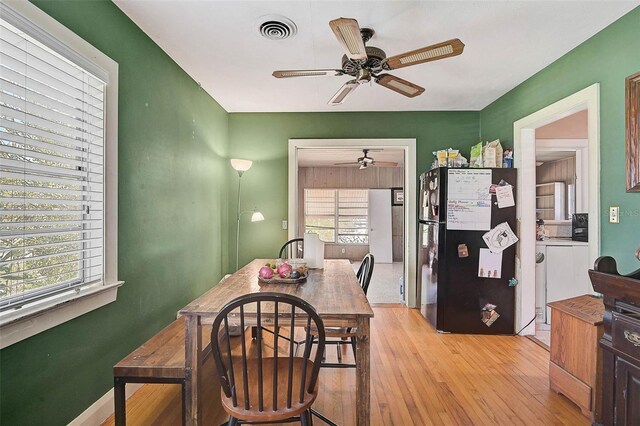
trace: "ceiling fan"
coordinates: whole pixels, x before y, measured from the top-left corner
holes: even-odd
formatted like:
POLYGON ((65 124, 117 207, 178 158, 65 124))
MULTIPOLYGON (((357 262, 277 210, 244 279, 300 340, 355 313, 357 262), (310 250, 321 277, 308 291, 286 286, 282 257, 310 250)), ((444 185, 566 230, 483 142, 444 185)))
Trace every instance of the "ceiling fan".
POLYGON ((339 76, 348 75, 355 78, 344 84, 328 103, 330 105, 340 105, 360 84, 369 83, 372 79, 377 83, 400 94, 412 98, 422 94, 425 89, 408 81, 383 72, 459 55, 463 52, 464 44, 458 39, 454 39, 390 57, 381 49, 371 46, 364 46, 374 34, 374 30, 367 28, 360 28, 358 22, 351 18, 340 18, 328 22, 345 53, 342 59, 342 69, 288 70, 273 71, 273 76, 277 78, 284 78, 314 76, 339 76))
POLYGON ((365 169, 370 166, 387 167, 395 167, 399 164, 397 162, 393 162, 375 161, 372 157, 368 156, 369 149, 363 149, 363 156, 358 158, 355 162, 334 163, 334 165, 360 165, 359 169, 365 169))

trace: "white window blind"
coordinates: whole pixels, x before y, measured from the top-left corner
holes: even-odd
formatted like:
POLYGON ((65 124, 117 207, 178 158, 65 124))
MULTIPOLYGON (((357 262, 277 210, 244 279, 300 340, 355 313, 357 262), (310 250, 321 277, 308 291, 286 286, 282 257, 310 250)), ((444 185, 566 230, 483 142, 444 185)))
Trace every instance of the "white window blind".
POLYGON ((338 195, 338 243, 345 244, 368 244, 368 190, 359 190, 341 189, 337 191, 338 195))
POLYGON ((368 190, 364 189, 305 189, 305 232, 317 233, 322 241, 326 242, 344 244, 368 244, 368 190))
POLYGON ((103 279, 104 250, 104 82, 4 21, 0 19, 0 309, 16 306, 74 287, 98 282, 103 279))
POLYGON ((317 233, 321 241, 334 242, 335 240, 336 217, 335 190, 331 189, 327 190, 323 189, 305 189, 305 232, 317 233))

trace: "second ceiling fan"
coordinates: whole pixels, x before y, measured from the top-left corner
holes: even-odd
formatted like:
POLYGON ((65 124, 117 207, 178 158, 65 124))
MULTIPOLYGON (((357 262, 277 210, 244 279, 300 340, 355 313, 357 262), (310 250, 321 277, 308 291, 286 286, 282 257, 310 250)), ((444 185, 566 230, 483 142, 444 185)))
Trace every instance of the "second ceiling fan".
POLYGON ((284 78, 314 76, 337 76, 348 75, 355 78, 344 84, 328 103, 330 105, 340 105, 360 84, 369 83, 372 79, 377 83, 400 94, 412 98, 422 94, 426 89, 400 78, 384 72, 392 70, 459 55, 463 52, 464 44, 457 38, 390 57, 380 48, 364 45, 374 34, 374 30, 367 28, 360 28, 358 22, 351 18, 338 18, 328 23, 345 52, 342 61, 342 69, 290 70, 273 71, 273 76, 277 78, 284 78))
POLYGON ((334 163, 335 166, 342 165, 346 165, 359 166, 360 170, 366 169, 370 166, 387 167, 397 167, 399 163, 395 162, 381 161, 377 161, 373 158, 368 155, 370 149, 363 149, 363 156, 356 159, 356 161, 348 162, 334 163))

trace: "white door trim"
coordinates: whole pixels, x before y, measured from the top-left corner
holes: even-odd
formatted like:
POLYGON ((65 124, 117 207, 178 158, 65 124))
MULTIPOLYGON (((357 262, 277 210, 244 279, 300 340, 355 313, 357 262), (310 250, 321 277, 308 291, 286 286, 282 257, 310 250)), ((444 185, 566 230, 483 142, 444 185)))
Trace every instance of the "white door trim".
POLYGON ((297 207, 298 203, 298 149, 319 149, 328 148, 361 149, 370 147, 400 149, 404 150, 404 180, 405 184, 404 203, 404 258, 405 294, 407 298, 404 302, 410 307, 418 307, 416 279, 416 240, 417 232, 416 199, 417 195, 416 188, 416 139, 409 138, 405 139, 289 139, 288 158, 288 208, 289 238, 295 238, 298 225, 297 207))
MULTIPOLYGON (((516 290, 516 329, 519 330, 535 316, 535 166, 535 129, 585 109, 588 109, 588 121, 589 173, 588 177, 589 191, 589 260, 592 264, 600 254, 600 177, 599 84, 596 83, 513 123, 514 124, 514 165, 518 169, 517 216, 520 240, 516 261, 516 274, 519 284, 516 290)), ((535 324, 531 323, 521 333, 529 336, 535 334, 535 324)))

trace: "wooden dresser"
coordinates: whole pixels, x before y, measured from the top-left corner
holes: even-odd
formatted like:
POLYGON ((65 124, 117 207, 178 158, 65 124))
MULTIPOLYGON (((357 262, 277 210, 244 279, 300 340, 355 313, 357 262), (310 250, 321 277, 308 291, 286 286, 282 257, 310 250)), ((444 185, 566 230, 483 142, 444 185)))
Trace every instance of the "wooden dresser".
POLYGON ((579 406, 583 414, 595 422, 600 421, 601 409, 600 405, 602 352, 597 345, 603 334, 603 320, 604 306, 602 300, 592 295, 584 295, 568 299, 549 303, 551 310, 551 335, 549 371, 550 387, 554 392, 562 394, 579 406))
POLYGON ((640 426, 640 270, 626 276, 618 274, 615 260, 610 257, 601 257, 596 260, 594 270, 588 270, 594 290, 603 294, 605 307, 604 324, 604 333, 600 343, 603 355, 602 380, 602 423, 606 425, 627 426, 640 426))

